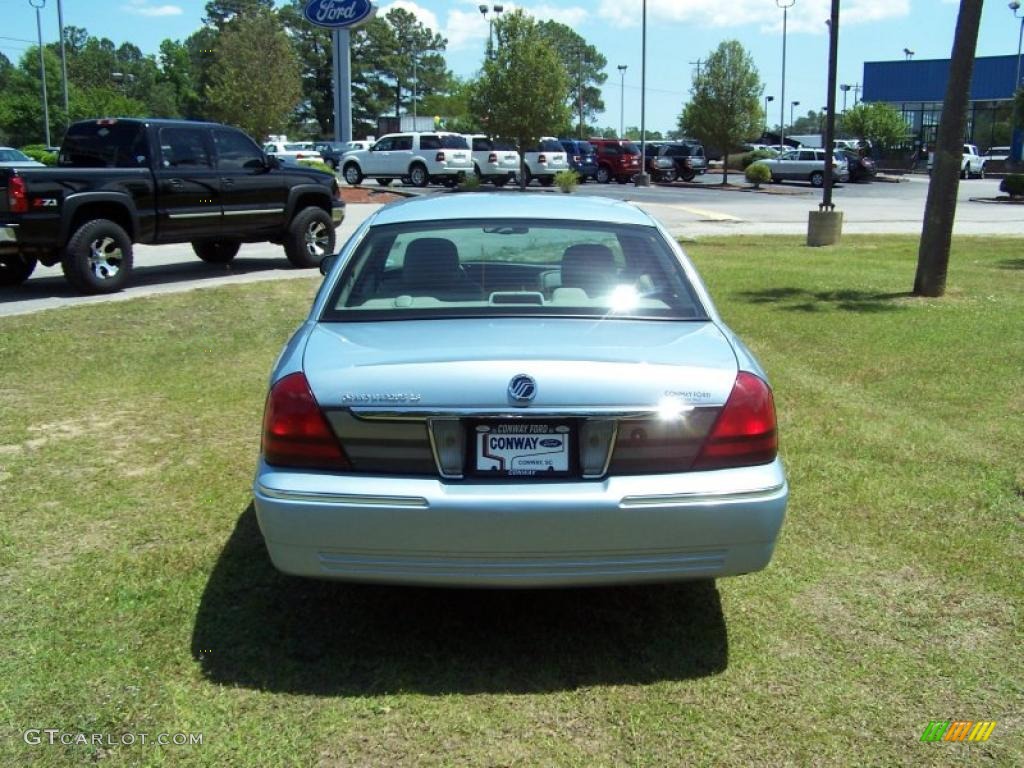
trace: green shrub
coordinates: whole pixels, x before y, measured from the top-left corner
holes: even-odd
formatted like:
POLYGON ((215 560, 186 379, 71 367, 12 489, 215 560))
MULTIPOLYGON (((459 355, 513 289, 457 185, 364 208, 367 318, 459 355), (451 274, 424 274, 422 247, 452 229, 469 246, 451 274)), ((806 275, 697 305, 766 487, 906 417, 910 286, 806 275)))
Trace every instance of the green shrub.
POLYGON ((575 171, 571 170, 562 170, 555 174, 554 181, 564 193, 571 193, 575 189, 579 182, 579 178, 575 171))
POLYGON ((481 187, 481 179, 474 173, 470 173, 465 175, 463 179, 459 182, 458 188, 463 191, 478 191, 481 187))
POLYGON ((36 145, 30 145, 20 148, 22 152, 29 157, 48 166, 55 166, 57 163, 57 153, 47 151, 44 145, 38 144, 36 145))
POLYGON ((758 149, 744 154, 740 156, 740 165, 741 169, 745 169, 753 163, 761 159, 771 159, 777 157, 778 153, 773 150, 763 149, 758 149))
POLYGON ((1002 179, 1000 186, 1000 191, 1007 193, 1013 198, 1024 196, 1024 174, 1010 174, 1002 179))
POLYGON ((770 181, 772 176, 770 168, 765 164, 754 163, 747 167, 745 173, 745 177, 748 182, 753 184, 755 189, 759 189, 761 184, 770 181))
POLYGON ((332 175, 336 175, 334 170, 324 162, 320 160, 311 160, 301 159, 296 162, 300 165, 328 173, 332 175))

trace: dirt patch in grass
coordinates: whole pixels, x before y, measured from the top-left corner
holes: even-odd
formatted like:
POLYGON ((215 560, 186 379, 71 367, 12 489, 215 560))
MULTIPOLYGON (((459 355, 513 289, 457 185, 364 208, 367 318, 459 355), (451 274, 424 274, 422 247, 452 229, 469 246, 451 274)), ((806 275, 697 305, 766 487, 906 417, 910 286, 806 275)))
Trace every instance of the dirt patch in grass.
POLYGON ((365 204, 369 203, 378 204, 387 204, 405 199, 405 196, 393 192, 381 191, 374 189, 359 187, 341 187, 341 194, 342 198, 346 204, 365 204))

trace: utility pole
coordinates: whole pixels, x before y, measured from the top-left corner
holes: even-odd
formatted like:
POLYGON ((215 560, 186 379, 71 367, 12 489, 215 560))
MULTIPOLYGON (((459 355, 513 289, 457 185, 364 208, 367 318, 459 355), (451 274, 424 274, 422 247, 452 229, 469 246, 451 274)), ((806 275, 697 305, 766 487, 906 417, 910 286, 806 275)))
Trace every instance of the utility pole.
POLYGON ((618 65, 618 69, 620 72, 620 126, 619 137, 622 138, 624 134, 624 77, 629 65, 618 65))
POLYGON ((58 19, 60 40, 60 52, 62 71, 63 95, 63 104, 65 115, 65 123, 70 124, 69 103, 67 65, 66 60, 65 41, 62 6, 62 0, 57 0, 58 19))
POLYGON ((640 161, 640 172, 636 177, 636 186, 650 186, 650 176, 647 172, 646 165, 646 125, 645 118, 646 96, 646 71, 647 27, 647 0, 643 0, 642 11, 642 54, 641 77, 641 138, 640 161))
POLYGON ((696 78, 699 83, 701 76, 701 68, 703 61, 702 59, 698 59, 697 61, 688 63, 692 66, 695 66, 696 70, 696 78))
POLYGON ((41 21, 41 9, 45 7, 46 0, 29 0, 30 5, 36 10, 39 56, 43 110, 44 116, 44 121, 45 143, 47 147, 51 146, 49 115, 45 65, 43 43, 41 21))
POLYGON ((782 59, 782 71, 780 105, 780 145, 785 149, 785 114, 786 96, 785 92, 786 84, 786 63, 787 43, 788 9, 794 5, 797 0, 776 0, 777 6, 783 10, 783 36, 782 59))

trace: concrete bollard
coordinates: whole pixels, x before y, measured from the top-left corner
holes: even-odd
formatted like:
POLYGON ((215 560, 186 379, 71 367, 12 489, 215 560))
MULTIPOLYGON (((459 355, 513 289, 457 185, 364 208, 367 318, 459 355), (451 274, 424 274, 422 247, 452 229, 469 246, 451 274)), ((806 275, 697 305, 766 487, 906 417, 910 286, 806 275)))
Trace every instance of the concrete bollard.
POLYGON ((842 231, 843 211, 809 211, 809 216, 807 240, 807 246, 812 247, 835 245, 840 242, 842 231))

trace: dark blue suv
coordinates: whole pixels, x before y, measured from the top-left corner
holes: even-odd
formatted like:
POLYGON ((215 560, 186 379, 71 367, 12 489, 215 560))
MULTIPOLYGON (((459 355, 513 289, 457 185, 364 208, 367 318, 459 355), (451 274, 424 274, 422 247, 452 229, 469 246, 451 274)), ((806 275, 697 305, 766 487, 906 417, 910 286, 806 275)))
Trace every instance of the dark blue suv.
POLYGON ((587 141, 572 139, 560 139, 559 141, 565 149, 570 169, 576 172, 580 179, 581 183, 585 182, 589 179, 596 179, 598 168, 596 149, 587 141))

